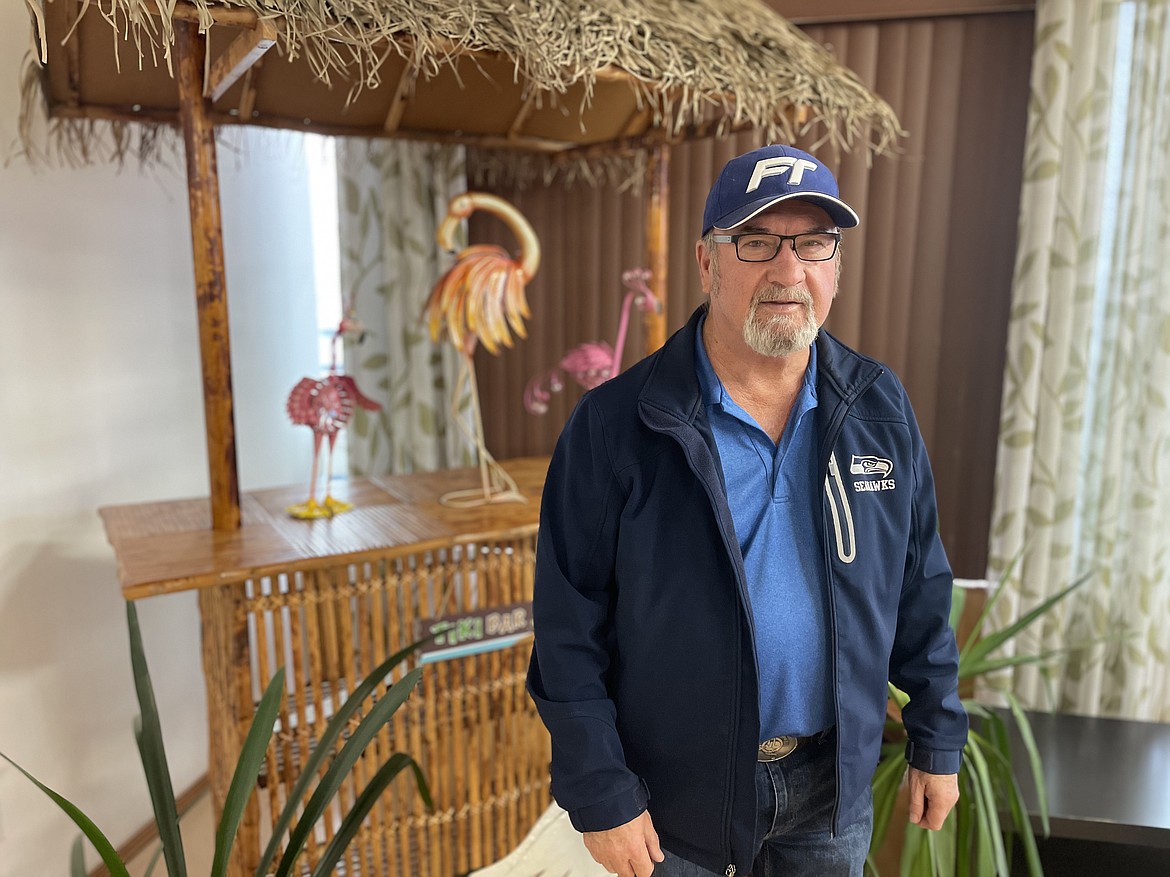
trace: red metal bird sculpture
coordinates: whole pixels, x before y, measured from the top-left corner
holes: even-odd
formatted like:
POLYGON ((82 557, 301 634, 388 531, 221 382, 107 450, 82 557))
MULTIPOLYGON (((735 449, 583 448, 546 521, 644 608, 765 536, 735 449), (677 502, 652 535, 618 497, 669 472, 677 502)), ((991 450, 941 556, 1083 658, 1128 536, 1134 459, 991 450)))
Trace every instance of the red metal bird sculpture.
POLYGON ((286 510, 292 517, 306 519, 328 517, 350 510, 352 505, 331 496, 333 453, 338 433, 348 422, 356 406, 373 411, 382 409, 380 404, 361 393, 352 377, 341 372, 337 365, 337 346, 343 335, 360 333, 360 326, 348 313, 334 334, 330 368, 326 376, 318 379, 309 377, 302 378, 290 392, 285 408, 292 423, 311 427, 314 435, 314 446, 309 495, 306 502, 289 506, 286 510), (316 496, 319 456, 323 437, 328 441, 328 458, 326 470, 326 496, 318 503, 316 496))
POLYGON ((564 374, 569 374, 585 390, 591 389, 617 375, 621 369, 622 357, 632 305, 643 312, 659 311, 660 303, 648 286, 650 273, 647 269, 635 268, 623 272, 622 281, 628 290, 623 299, 618 328, 613 349, 604 341, 582 343, 568 352, 552 370, 529 380, 523 396, 525 408, 532 414, 545 414, 552 394, 565 388, 564 374))

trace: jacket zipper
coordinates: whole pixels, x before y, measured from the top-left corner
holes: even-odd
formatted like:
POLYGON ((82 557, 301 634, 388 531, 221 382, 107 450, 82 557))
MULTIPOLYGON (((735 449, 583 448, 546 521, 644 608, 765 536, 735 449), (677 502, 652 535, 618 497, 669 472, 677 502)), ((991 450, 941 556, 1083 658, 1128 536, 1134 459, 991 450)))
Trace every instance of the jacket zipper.
POLYGON ((841 476, 834 452, 829 455, 828 474, 825 479, 825 490, 832 518, 838 558, 844 563, 848 564, 853 562, 856 556, 856 548, 855 531, 851 509, 845 485, 841 476), (840 509, 834 497, 834 485, 840 500, 840 509))
MULTIPOLYGON (((737 592, 739 596, 740 607, 746 617, 753 643, 752 651, 754 655, 754 625, 746 593, 746 582, 739 565, 734 562, 735 554, 732 550, 732 542, 723 526, 721 518, 717 513, 716 517, 723 543, 735 570, 737 592)), ((726 850, 731 855, 731 801, 734 796, 734 773, 736 742, 738 731, 738 720, 732 724, 734 729, 731 737, 728 758, 730 780, 728 784, 725 808, 726 850)), ((691 451, 686 442, 672 429, 658 429, 651 425, 647 424, 658 431, 668 434, 680 445, 689 466, 699 482, 703 485, 713 509, 719 508, 712 486, 702 477, 692 458, 691 451)), ((740 696, 740 674, 736 674, 736 683, 734 693, 733 714, 738 716, 740 696)), ((725 877, 734 877, 736 870, 735 863, 730 863, 725 871, 725 877)), ((740 629, 737 625, 737 648, 740 629)))
MULTIPOLYGON (((837 542, 838 556, 844 563, 851 563, 856 557, 855 533, 851 510, 834 451, 830 450, 827 474, 825 480, 825 492, 834 523, 834 535, 837 542), (842 504, 848 528, 850 546, 848 553, 844 549, 839 514, 834 498, 830 478, 835 482, 842 504)), ((840 716, 837 619, 834 586, 833 565, 827 549, 824 554, 826 585, 828 590, 831 637, 831 665, 833 681, 834 717, 840 716)), ((845 400, 827 432, 825 444, 830 449, 834 447, 842 431, 844 420, 853 401, 879 378, 884 371, 880 369, 870 375, 867 380, 856 386, 849 400, 845 400)), ((835 797, 831 816, 830 837, 837 837, 840 811, 840 792, 835 797)), ((839 791, 841 783, 840 768, 840 755, 842 736, 839 732, 836 736, 836 749, 834 767, 835 781, 839 791)), ((828 528, 824 524, 823 532, 827 548, 828 528)))

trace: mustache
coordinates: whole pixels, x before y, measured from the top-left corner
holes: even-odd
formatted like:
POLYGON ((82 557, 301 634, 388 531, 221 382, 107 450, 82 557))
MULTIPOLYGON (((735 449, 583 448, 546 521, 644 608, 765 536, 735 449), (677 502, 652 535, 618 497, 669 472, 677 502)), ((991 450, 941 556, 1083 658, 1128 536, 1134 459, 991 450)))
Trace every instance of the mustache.
POLYGON ((773 302, 798 302, 810 307, 812 306, 812 297, 808 291, 800 287, 786 287, 779 284, 767 284, 756 291, 752 298, 751 305, 754 309, 758 304, 773 302))

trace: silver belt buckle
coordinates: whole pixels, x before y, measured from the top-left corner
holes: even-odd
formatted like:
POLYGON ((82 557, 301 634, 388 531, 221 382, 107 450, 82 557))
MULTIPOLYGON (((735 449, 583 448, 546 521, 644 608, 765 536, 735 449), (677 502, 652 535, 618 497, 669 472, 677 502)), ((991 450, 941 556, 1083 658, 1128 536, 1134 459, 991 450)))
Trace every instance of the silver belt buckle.
POLYGON ((758 762, 770 762, 783 759, 793 752, 798 746, 798 737, 786 735, 769 739, 759 744, 758 757, 758 762))

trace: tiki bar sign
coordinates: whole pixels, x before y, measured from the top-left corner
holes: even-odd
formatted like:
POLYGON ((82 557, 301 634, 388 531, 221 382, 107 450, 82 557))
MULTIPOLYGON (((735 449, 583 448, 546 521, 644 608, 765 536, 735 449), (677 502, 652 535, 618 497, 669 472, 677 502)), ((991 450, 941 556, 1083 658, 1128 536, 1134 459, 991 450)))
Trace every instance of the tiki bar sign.
POLYGON ((427 640, 419 647, 419 662, 425 664, 503 649, 521 641, 533 633, 531 601, 449 615, 437 618, 419 618, 414 621, 415 640, 427 640))

